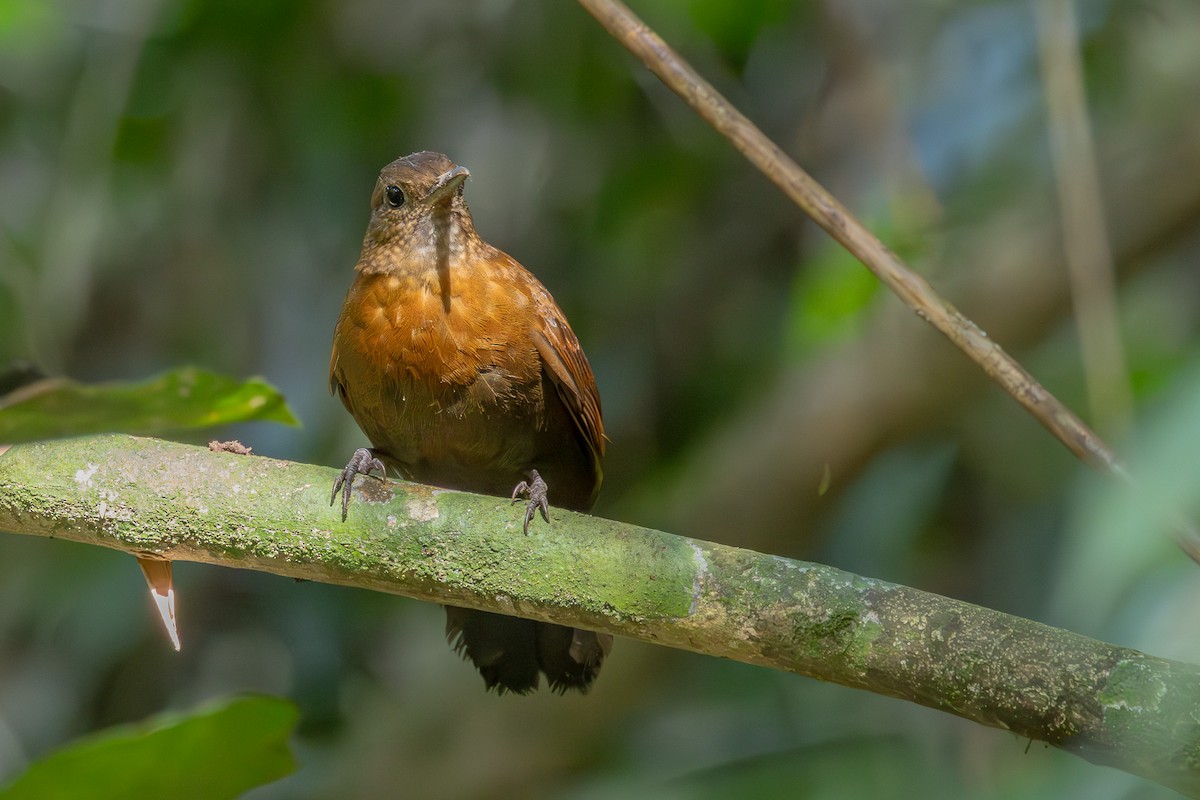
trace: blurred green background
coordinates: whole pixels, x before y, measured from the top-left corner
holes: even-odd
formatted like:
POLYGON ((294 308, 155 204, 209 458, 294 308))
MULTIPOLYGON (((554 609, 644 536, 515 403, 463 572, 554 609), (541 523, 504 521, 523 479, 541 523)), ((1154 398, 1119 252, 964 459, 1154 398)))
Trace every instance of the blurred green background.
MULTIPOLYGON (((1133 503, 1093 477, 946 342, 885 291, 573 3, 223 0, 0 0, 0 363, 19 357, 80 380, 139 379, 180 364, 266 378, 284 391, 303 428, 258 424, 225 429, 265 455, 339 466, 364 439, 326 386, 331 331, 359 249, 377 169, 411 150, 440 149, 473 172, 466 191, 480 234, 537 273, 565 310, 596 369, 611 443, 599 515, 813 561, 954 596, 1172 658, 1200 660, 1200 570, 1174 547, 1149 502, 1133 503)), ((169 650, 132 559, 113 552, 49 540, 0 535, 0 783, 37 757, 88 731, 252 689, 292 697, 301 711, 297 774, 251 793, 253 798, 498 797, 942 797, 1151 798, 1170 792, 1016 737, 897 701, 761 669, 621 639, 590 696, 494 697, 443 642, 441 610, 418 602, 240 571, 177 563, 182 654, 169 650)), ((776 141, 1062 398, 1090 419, 1066 279, 1034 21, 1030 2, 691 0, 634 7, 776 141)), ((1133 426, 1118 442, 1160 502, 1200 513, 1200 6, 1192 0, 1080 0, 1082 51, 1135 403, 1133 426)))

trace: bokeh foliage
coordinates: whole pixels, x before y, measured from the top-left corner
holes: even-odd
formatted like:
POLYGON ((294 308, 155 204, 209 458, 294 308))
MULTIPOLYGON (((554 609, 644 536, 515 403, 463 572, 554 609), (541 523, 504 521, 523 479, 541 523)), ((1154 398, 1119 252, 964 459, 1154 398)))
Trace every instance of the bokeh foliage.
MULTIPOLYGON (((1172 546, 1156 510, 1161 501, 1198 512, 1194 462, 1200 440, 1198 215, 1200 211, 1200 10, 1189 0, 1079 0, 1083 54, 1137 408, 1133 433, 1121 444, 1152 488, 1150 500, 1130 501, 1082 468, 948 346, 871 282, 737 155, 570 3, 309 2, 0 0, 0 361, 21 357, 79 381, 138 380, 184 363, 230 375, 260 375, 281 388, 305 427, 253 426, 231 430, 259 453, 338 465, 363 439, 325 387, 329 340, 363 230, 375 171, 400 153, 438 148, 472 169, 467 192, 481 234, 538 273, 568 313, 599 377, 611 447, 598 513, 681 533, 814 560, 970 600, 1174 658, 1197 661, 1197 569, 1172 546)), ((190 565, 176 567, 184 653, 165 647, 129 559, 66 544, 0 536, 0 779, 73 736, 244 689, 288 695, 300 706, 299 772, 254 797, 494 796, 761 795, 841 796, 839 788, 920 796, 1152 797, 1145 784, 904 703, 621 640, 590 697, 492 698, 443 645, 437 609, 370 594, 190 565)), ((728 96, 1054 391, 1087 415, 1065 279, 1032 18, 1026 0, 948 3, 691 1, 634 6, 728 96)))

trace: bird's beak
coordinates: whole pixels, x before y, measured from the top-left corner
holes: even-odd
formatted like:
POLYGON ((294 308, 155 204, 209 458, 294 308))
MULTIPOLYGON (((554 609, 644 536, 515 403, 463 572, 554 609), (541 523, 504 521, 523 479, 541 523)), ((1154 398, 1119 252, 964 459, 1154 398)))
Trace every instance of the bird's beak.
POLYGON ((433 205, 452 197, 470 175, 469 171, 463 166, 455 166, 454 168, 440 175, 425 197, 424 202, 429 205, 433 205))

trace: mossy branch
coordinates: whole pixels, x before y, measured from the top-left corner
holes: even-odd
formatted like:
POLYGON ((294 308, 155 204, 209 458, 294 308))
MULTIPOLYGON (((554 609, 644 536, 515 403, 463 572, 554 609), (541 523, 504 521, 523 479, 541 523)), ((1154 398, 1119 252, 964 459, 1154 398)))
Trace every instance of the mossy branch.
POLYGON ((1035 739, 1200 797, 1200 668, 1147 655, 977 606, 833 569, 559 510, 524 537, 519 512, 507 500, 362 478, 347 522, 328 502, 335 469, 218 452, 159 440, 112 435, 17 446, 0 455, 0 529, 94 544, 129 552, 250 569, 576 625, 804 675, 909 700, 1035 739))

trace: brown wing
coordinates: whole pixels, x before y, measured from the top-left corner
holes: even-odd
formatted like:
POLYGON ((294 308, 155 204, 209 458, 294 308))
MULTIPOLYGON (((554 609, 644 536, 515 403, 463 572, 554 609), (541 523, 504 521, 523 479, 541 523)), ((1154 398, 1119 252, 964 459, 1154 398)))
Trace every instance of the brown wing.
POLYGON ((348 355, 353 355, 355 342, 361 342, 363 325, 361 311, 363 307, 362 293, 370 290, 373 282, 365 279, 357 273, 347 294, 335 326, 331 352, 329 372, 329 388, 331 393, 338 397, 354 419, 359 422, 357 411, 352 400, 352 388, 361 391, 363 387, 359 384, 353 387, 349 385, 349 378, 354 377, 360 383, 365 378, 369 379, 374 372, 360 368, 353 370, 353 375, 347 374, 353 363, 341 364, 341 348, 346 347, 348 355))
POLYGON ((594 375, 580 344, 561 311, 545 288, 534 280, 531 286, 531 295, 537 310, 534 341, 546 369, 573 421, 592 455, 597 475, 597 491, 602 478, 601 464, 605 449, 601 405, 594 375))
MULTIPOLYGON (((351 406, 347 392, 343 384, 338 368, 339 357, 338 336, 339 331, 335 327, 335 335, 332 349, 329 376, 329 391, 338 397, 353 417, 354 410, 351 406)), ((339 319, 338 328, 342 325, 339 319)))
MULTIPOLYGON (((340 361, 340 348, 343 343, 343 326, 350 324, 347 320, 344 309, 336 325, 331 352, 329 374, 329 389, 332 395, 337 396, 352 417, 358 422, 358 414, 352 399, 351 388, 348 384, 348 376, 340 361)), ((377 443, 372 442, 373 447, 377 443)))
POLYGON ((332 347, 330 368, 329 369, 329 389, 331 394, 337 394, 340 387, 340 382, 337 376, 337 368, 339 355, 335 331, 335 339, 332 347))

